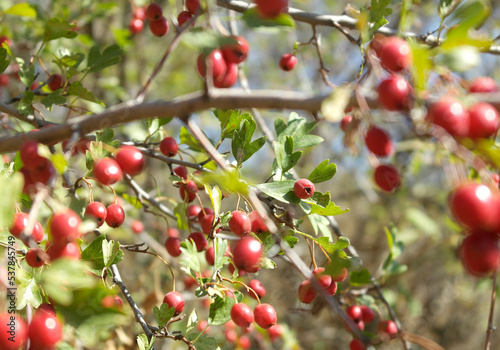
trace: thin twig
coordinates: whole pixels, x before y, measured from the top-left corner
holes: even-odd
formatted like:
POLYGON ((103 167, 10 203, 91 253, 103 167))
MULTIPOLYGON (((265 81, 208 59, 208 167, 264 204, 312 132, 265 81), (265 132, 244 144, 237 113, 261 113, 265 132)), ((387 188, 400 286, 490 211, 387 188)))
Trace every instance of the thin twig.
POLYGON ((496 329, 494 326, 493 321, 495 305, 496 295, 497 279, 497 275, 498 271, 496 268, 494 272, 493 271, 492 292, 490 304, 490 312, 488 320, 488 327, 486 333, 486 335, 485 350, 490 350, 490 345, 491 347, 490 341, 491 335, 496 329))

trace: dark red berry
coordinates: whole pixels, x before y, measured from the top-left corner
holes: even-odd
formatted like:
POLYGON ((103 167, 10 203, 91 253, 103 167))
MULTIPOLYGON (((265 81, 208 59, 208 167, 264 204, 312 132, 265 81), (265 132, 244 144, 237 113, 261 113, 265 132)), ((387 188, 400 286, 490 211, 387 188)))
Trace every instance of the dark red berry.
POLYGON ((200 0, 186 0, 186 7, 189 12, 194 15, 200 6, 200 0))
POLYGON ((29 336, 31 346, 36 349, 52 349, 61 340, 63 335, 61 322, 54 316, 47 312, 43 311, 41 312, 36 312, 29 326, 28 334, 29 336))
POLYGON ((206 260, 209 265, 213 266, 215 261, 215 250, 213 246, 209 246, 205 252, 205 256, 206 260))
POLYGON ((171 308, 175 308, 175 311, 174 316, 176 316, 180 314, 183 310, 185 305, 185 303, 184 299, 180 293, 175 291, 171 291, 164 296, 163 303, 166 304, 171 308))
POLYGON ((294 55, 289 53, 285 53, 280 59, 279 64, 280 68, 284 71, 289 71, 293 70, 297 63, 297 57, 294 55))
POLYGON ((391 71, 398 72, 404 69, 410 65, 412 61, 411 51, 410 47, 406 41, 398 37, 387 37, 383 42, 380 51, 379 49, 382 66, 391 71))
POLYGON ((26 254, 25 259, 28 265, 34 268, 37 268, 42 266, 50 259, 46 252, 43 249, 39 248, 30 248, 26 254))
MULTIPOLYGON (((266 294, 266 291, 264 286, 263 286, 262 282, 256 279, 252 279, 249 283, 248 286, 252 289, 253 289, 259 298, 263 298, 266 294)), ((249 296, 255 299, 256 299, 255 295, 254 293, 250 291, 249 294, 249 296)))
POLYGON ((160 150, 162 154, 168 157, 173 157, 177 154, 178 150, 178 145, 174 138, 170 137, 165 137, 160 143, 160 150))
POLYGON ((366 348, 364 344, 361 340, 354 338, 349 344, 349 350, 365 350, 366 348))
POLYGON ((294 193, 298 198, 303 199, 307 199, 313 196, 315 191, 315 187, 313 183, 310 180, 306 179, 300 179, 295 182, 293 190, 294 190, 294 193))
POLYGON ((346 308, 346 310, 347 315, 349 315, 354 321, 358 321, 362 320, 362 310, 359 306, 355 305, 352 305, 346 308))
POLYGON ((379 157, 386 157, 390 155, 394 152, 394 145, 388 133, 384 130, 377 127, 373 126, 368 129, 365 135, 365 143, 369 151, 379 157))
POLYGON ((67 209, 54 213, 49 221, 49 225, 51 237, 51 241, 56 242, 56 244, 62 244, 70 242, 73 242, 81 236, 80 228, 81 220, 79 216, 71 209, 67 209))
POLYGON ((53 261, 62 258, 66 258, 74 260, 79 260, 81 257, 81 253, 80 249, 78 245, 72 242, 68 243, 61 243, 63 244, 55 243, 48 243, 46 250, 46 252, 49 256, 51 261, 53 261))
POLYGON ((482 232, 475 232, 470 234, 463 240, 459 250, 459 255, 466 270, 471 274, 477 276, 485 276, 490 274, 498 268, 500 260, 500 249, 498 243, 498 238, 490 234, 482 232))
POLYGON ((123 224, 125 217, 125 213, 122 207, 118 204, 111 204, 106 208, 107 212, 107 215, 105 220, 108 226, 112 227, 113 228, 117 228, 123 224))
POLYGON ((330 295, 335 295, 336 292, 338 287, 337 284, 337 282, 333 281, 332 281, 330 285, 326 288, 326 293, 328 293, 330 295))
POLYGON ((106 308, 111 309, 123 310, 123 302, 121 298, 117 295, 106 295, 101 301, 101 305, 106 308))
POLYGON ((134 176, 140 174, 144 168, 145 164, 145 160, 143 154, 137 148, 133 146, 126 145, 120 147, 116 155, 116 161, 123 172, 131 176, 134 176))
POLYGON ((194 220, 198 219, 198 216, 201 211, 201 207, 193 204, 187 207, 187 216, 189 220, 194 220))
POLYGON ((254 319, 254 314, 249 306, 245 304, 241 303, 237 303, 232 306, 231 313, 230 311, 232 321, 238 326, 242 328, 246 328, 250 326, 254 319))
POLYGON ((187 170, 185 166, 178 166, 174 168, 173 171, 176 175, 185 180, 187 180, 188 174, 187 170))
POLYGON ((260 214, 256 211, 251 211, 248 216, 251 222, 251 231, 258 234, 265 232, 269 229, 268 228, 264 220, 260 214))
POLYGON ((149 27, 154 36, 160 37, 164 36, 168 31, 169 30, 169 26, 168 22, 166 18, 163 16, 156 20, 151 20, 149 23, 149 27))
POLYGON ((52 305, 48 303, 43 303, 38 307, 37 312, 46 312, 54 316, 56 316, 57 315, 56 310, 53 305, 52 305))
POLYGON ((142 7, 136 7, 133 13, 133 17, 137 19, 144 20, 146 20, 146 8, 142 7))
POLYGON ((277 321, 277 317, 275 309, 271 305, 266 303, 263 303, 256 306, 254 310, 254 318, 256 323, 262 328, 267 329, 274 325, 277 321))
POLYGON ((283 327, 279 324, 276 323, 276 324, 267 329, 270 339, 273 342, 281 337, 283 333, 283 327))
POLYGON ((255 0, 257 7, 257 12, 261 17, 266 18, 273 18, 279 15, 279 14, 287 12, 288 8, 288 0, 255 0))
POLYGON ((3 350, 15 350, 24 349, 28 338, 28 326, 24 320, 18 316, 14 314, 10 314, 7 312, 2 312, 0 315, 0 348, 3 350), (14 332, 14 336, 10 333, 10 332, 14 332))
POLYGON ((399 187, 401 182, 401 177, 398 170, 393 166, 389 164, 381 164, 375 169, 374 174, 374 180, 377 185, 383 190, 387 192, 391 192, 399 187))
POLYGON ((365 324, 367 323, 371 323, 374 320, 375 316, 375 312, 369 307, 365 305, 361 305, 360 307, 362 312, 362 319, 365 324))
POLYGON ((426 118, 427 121, 442 128, 454 137, 464 137, 468 135, 470 126, 470 118, 469 114, 462 104, 453 97, 445 97, 430 106, 426 118))
POLYGON ((202 229, 203 232, 208 235, 211 232, 213 224, 214 218, 214 214, 208 214, 204 216, 203 215, 200 221, 200 225, 202 229))
POLYGON ((59 74, 54 74, 50 76, 49 75, 48 81, 47 79, 49 89, 52 91, 55 91, 63 87, 64 83, 62 76, 59 74))
POLYGON ((245 38, 241 36, 233 36, 230 38, 234 39, 234 43, 227 45, 222 48, 222 53, 226 63, 233 63, 237 64, 242 62, 246 60, 248 56, 249 50, 249 44, 245 38))
POLYGON ((95 221, 98 227, 102 226, 102 225, 105 221, 107 215, 107 211, 105 206, 102 203, 98 202, 90 202, 85 211, 85 218, 87 218, 95 221))
POLYGON ((162 17, 163 15, 163 10, 161 6, 159 4, 155 3, 151 3, 146 9, 145 14, 146 18, 153 21, 154 20, 156 20, 162 17))
POLYGON ((219 79, 214 79, 214 86, 218 88, 228 88, 233 86, 236 82, 238 78, 238 68, 237 64, 233 63, 227 63, 227 69, 225 75, 219 79))
POLYGON ((30 235, 35 242, 39 243, 42 241, 44 234, 43 228, 40 223, 36 220, 34 220, 32 229, 31 233, 24 230, 28 228, 29 219, 29 215, 25 213, 16 213, 12 224, 8 231, 17 238, 21 238, 21 234, 23 231, 26 236, 26 239, 24 239, 25 244, 29 243, 29 239, 30 235))
POLYGON ((259 263, 262 257, 263 251, 262 244, 256 239, 252 237, 244 237, 237 242, 232 250, 233 254, 233 261, 237 269, 243 271, 251 273, 257 272, 260 268, 259 263))
POLYGON ((227 65, 220 50, 217 49, 212 51, 206 58, 203 54, 199 55, 197 59, 197 68, 199 73, 201 77, 205 78, 207 74, 207 64, 211 68, 212 78, 215 84, 216 82, 220 83, 225 79, 227 70, 227 65))
POLYGON ((180 255, 182 253, 180 244, 181 242, 180 238, 176 237, 168 237, 165 243, 165 247, 167 251, 171 256, 176 257, 180 255))
POLYGON ((300 284, 298 290, 298 299, 303 303, 308 304, 312 302, 316 297, 317 293, 315 289, 313 287, 310 280, 308 279, 307 279, 300 284))
POLYGON ((352 115, 345 115, 341 121, 340 126, 341 130, 345 132, 352 121, 353 117, 352 115))
POLYGON ((203 210, 200 211, 198 215, 198 220, 200 223, 203 217, 203 216, 207 215, 214 214, 213 210, 210 208, 204 207, 203 210))
POLYGON ((24 168, 30 171, 34 171, 39 169, 43 169, 46 165, 49 160, 43 157, 38 154, 38 148, 39 144, 37 141, 29 140, 22 144, 19 152, 21 160, 23 161, 24 168))
POLYGON ((233 211, 232 216, 228 223, 229 227, 230 228, 232 232, 241 237, 242 236, 249 234, 251 230, 251 223, 249 217, 244 212, 240 211, 233 211))
POLYGON ((321 287, 325 289, 329 287, 331 285, 332 281, 332 280, 331 276, 322 273, 326 270, 325 269, 324 267, 318 267, 313 271, 313 275, 320 286, 321 287))
POLYGON ((468 111, 470 119, 470 125, 468 137, 473 138, 488 138, 495 135, 497 133, 499 126, 499 118, 497 110, 493 106, 488 103, 478 103, 470 107, 468 111))
POLYGON ((134 18, 130 21, 129 25, 129 29, 132 34, 137 34, 141 32, 144 28, 144 23, 142 19, 134 18))
POLYGON ((208 242, 204 234, 200 232, 193 232, 188 236, 188 240, 192 240, 196 246, 198 252, 200 252, 204 250, 208 247, 208 242))
POLYGON ((192 201, 196 198, 196 194, 198 191, 198 189, 196 184, 193 180, 189 180, 185 183, 181 183, 179 188, 180 192, 180 197, 185 201, 191 202, 192 201))
POLYGON ((113 159, 107 157, 100 160, 95 164, 94 171, 94 175, 98 182, 104 185, 111 185, 122 179, 123 175, 122 171, 120 167, 117 162, 113 159))
POLYGON ((348 272, 346 268, 342 268, 338 274, 336 275, 332 275, 332 281, 335 282, 341 282, 345 280, 348 274, 348 272))
POLYGON ((411 88, 407 81, 402 76, 396 75, 388 78, 382 81, 379 85, 377 90, 380 103, 387 109, 393 111, 407 110, 409 108, 412 92, 411 88))
MULTIPOLYGON (((193 16, 190 12, 186 11, 183 11, 179 13, 177 19, 179 27, 182 27, 186 22, 190 21, 193 17, 193 16)), ((194 22, 192 22, 192 25, 194 25, 194 22)))

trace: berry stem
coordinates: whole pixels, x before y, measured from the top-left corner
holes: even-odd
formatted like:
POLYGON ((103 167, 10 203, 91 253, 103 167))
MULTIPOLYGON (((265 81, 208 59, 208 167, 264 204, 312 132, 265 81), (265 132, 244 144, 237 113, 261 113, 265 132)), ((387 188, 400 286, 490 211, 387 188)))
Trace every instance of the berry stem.
POLYGON ((219 278, 223 281, 225 281, 234 284, 239 284, 243 286, 247 289, 247 292, 252 292, 256 298, 256 299, 259 305, 261 303, 258 294, 250 287, 243 282, 239 281, 234 281, 230 279, 224 277, 220 275, 219 274, 219 278))

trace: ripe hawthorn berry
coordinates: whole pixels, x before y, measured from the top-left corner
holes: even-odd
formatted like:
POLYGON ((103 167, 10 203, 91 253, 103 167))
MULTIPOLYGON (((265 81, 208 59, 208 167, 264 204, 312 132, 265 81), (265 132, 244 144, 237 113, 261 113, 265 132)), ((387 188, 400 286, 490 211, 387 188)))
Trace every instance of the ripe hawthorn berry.
POLYGON ((16 350, 23 349, 27 341, 28 337, 28 326, 25 321, 16 315, 12 315, 6 312, 0 313, 0 348, 3 350, 16 350), (15 336, 12 338, 11 331, 15 331, 15 336))
POLYGON ((346 312, 349 317, 355 321, 359 321, 362 320, 362 309, 360 308, 361 307, 356 305, 352 305, 346 308, 346 312))
POLYGON ((383 190, 387 192, 391 192, 399 187, 401 183, 401 177, 398 170, 393 166, 389 164, 380 164, 375 168, 374 175, 374 180, 377 185, 383 190))
POLYGON ((111 308, 119 310, 123 310, 123 302, 121 298, 117 295, 106 295, 101 301, 101 305, 106 308, 111 309, 111 308))
POLYGON ((497 268, 498 268, 500 260, 500 249, 498 243, 498 238, 494 235, 483 232, 473 232, 466 237, 459 248, 459 256, 464 266, 469 273, 476 276, 484 276, 488 275, 497 268))
POLYGON ((132 231, 136 234, 138 234, 144 231, 144 225, 141 221, 137 220, 134 220, 131 225, 132 231))
POLYGON ((288 0, 254 0, 257 7, 257 12, 261 17, 266 18, 273 18, 278 16, 279 14, 287 12, 288 8, 288 0))
POLYGON ((8 75, 6 74, 0 74, 0 86, 7 86, 9 85, 9 81, 10 79, 8 75))
POLYGON ((331 285, 332 281, 332 280, 331 276, 322 273, 326 270, 325 269, 324 267, 319 267, 314 270, 313 271, 313 276, 321 287, 323 288, 327 288, 331 285))
POLYGON ((68 208, 57 212, 53 214, 49 221, 49 225, 50 233, 52 240, 58 244, 61 244, 69 242, 73 242, 77 239, 81 237, 80 227, 81 221, 80 217, 71 209, 68 208))
POLYGON ((366 348, 364 344, 360 339, 354 338, 349 344, 349 350, 365 350, 366 348))
POLYGON ((107 211, 105 206, 102 203, 98 202, 90 202, 86 208, 84 217, 87 219, 90 219, 96 222, 97 226, 98 227, 102 226, 105 221, 107 215, 107 211))
POLYGON ((396 324, 391 320, 384 320, 379 322, 378 326, 378 330, 379 336, 383 339, 393 338, 397 335, 398 331, 396 324))
POLYGON ((411 101, 412 89, 406 80, 406 79, 399 75, 395 75, 383 80, 379 85, 377 89, 379 101, 385 108, 391 111, 399 111, 408 109, 411 101))
POLYGON ((171 137, 165 137, 160 143, 160 150, 162 154, 168 157, 173 157, 177 154, 178 150, 178 145, 175 139, 171 137))
POLYGON ((375 155, 379 157, 386 157, 390 155, 394 152, 394 145, 388 133, 384 130, 375 126, 371 126, 364 135, 365 143, 369 151, 375 155))
MULTIPOLYGON (((262 298, 266 295, 266 291, 264 286, 263 286, 262 282, 256 279, 252 279, 249 283, 248 286, 255 291, 255 292, 259 298, 262 298)), ((256 297, 254 293, 250 291, 249 294, 249 296, 255 299, 256 299, 256 297)))
POLYGON ((209 265, 213 266, 215 261, 215 250, 213 246, 209 246, 205 252, 205 256, 206 260, 209 265))
POLYGON ((208 235, 211 232, 214 221, 214 214, 208 214, 203 216, 199 222, 203 232, 208 235))
POLYGON ((48 303, 43 303, 37 308, 37 312, 46 312, 54 316, 56 316, 56 310, 53 305, 52 305, 48 303))
POLYGON ((194 15, 200 6, 200 0, 186 0, 186 2, 185 4, 187 9, 190 13, 194 15))
POLYGON ((298 179, 294 184, 293 190, 295 195, 299 198, 302 199, 307 199, 313 196, 315 191, 315 187, 314 185, 310 180, 306 179, 298 179))
MULTIPOLYGON (((186 22, 190 21, 193 17, 193 15, 188 11, 183 11, 179 13, 177 19, 179 27, 182 27, 186 22)), ((192 25, 194 25, 194 22, 192 22, 192 25)))
POLYGON ((233 254, 233 260, 235 267, 239 270, 251 273, 254 273, 260 270, 259 263, 262 257, 263 251, 262 245, 259 240, 252 237, 247 236, 240 239, 234 246, 232 250, 233 254))
POLYGON ((153 35, 160 37, 164 36, 168 32, 169 28, 169 25, 167 19, 163 16, 158 19, 149 21, 149 27, 153 35))
POLYGON ((440 100, 430 106, 426 118, 427 121, 444 129, 453 137, 464 137, 468 135, 470 124, 470 117, 468 112, 460 102, 453 97, 448 96, 440 99, 440 100))
POLYGON ((331 276, 333 282, 341 282, 345 280, 348 274, 348 270, 346 268, 342 268, 338 274, 334 275, 331 276))
POLYGON ((132 34, 137 34, 141 32, 144 28, 144 22, 142 19, 136 18, 132 18, 130 22, 129 23, 129 29, 132 34))
POLYGON ((171 308, 174 307, 175 309, 174 317, 180 314, 183 310, 185 305, 185 303, 184 299, 180 293, 175 291, 171 291, 164 296, 163 303, 168 305, 170 309, 171 308))
POLYGON ((238 342, 239 347, 244 350, 249 349, 250 349, 251 345, 251 341, 249 337, 244 335, 243 335, 239 337, 238 342))
POLYGON ((249 50, 249 43, 244 37, 240 36, 232 36, 231 39, 233 39, 234 43, 229 44, 222 47, 222 52, 224 59, 227 63, 233 63, 238 64, 246 60, 248 56, 249 50))
POLYGON ((360 307, 362 312, 362 319, 365 324, 367 323, 371 323, 374 320, 375 316, 375 312, 369 306, 365 305, 361 305, 360 307))
POLYGON ((498 210, 499 203, 488 186, 473 182, 466 182, 457 187, 451 194, 449 198, 449 206, 453 216, 460 224, 469 228, 474 229, 495 230, 499 227, 498 210))
POLYGON ((227 64, 224 59, 221 50, 215 49, 206 57, 202 54, 199 55, 197 59, 197 66, 198 72, 202 78, 205 78, 207 74, 207 62, 209 67, 211 67, 211 73, 213 80, 214 84, 217 82, 222 82, 226 76, 227 68, 227 64))
MULTIPOLYGON (((8 231, 17 238, 21 238, 21 233, 27 229, 29 221, 29 215, 25 213, 16 213, 12 224, 8 231)), ((29 237, 31 237, 36 243, 40 243, 44 236, 44 232, 43 228, 40 223, 36 220, 33 221, 33 227, 31 232, 24 232, 26 235, 26 239, 23 240, 25 244, 29 243, 29 237)))
POLYGON ((279 64, 280 68, 284 71, 289 71, 293 70, 297 63, 297 57, 294 55, 290 53, 286 53, 285 55, 284 53, 280 59, 279 64))
POLYGON ((498 85, 495 80, 489 77, 478 77, 471 81, 469 85, 469 92, 474 93, 493 93, 499 91, 499 89, 498 85))
POLYGON ((167 251, 172 257, 176 257, 180 255, 182 253, 180 244, 181 242, 180 238, 176 237, 168 237, 165 242, 165 247, 167 251))
POLYGON ((235 234, 241 237, 246 235, 250 233, 251 229, 251 222, 247 214, 241 211, 237 210, 232 212, 232 216, 228 223, 228 225, 231 231, 235 234))
POLYGON ((178 166, 174 168, 173 171, 176 175, 185 180, 187 180, 188 176, 188 174, 187 170, 185 166, 178 166))
POLYGON ((233 322, 238 326, 242 328, 246 328, 250 326, 254 319, 254 314, 249 306, 245 304, 241 303, 237 303, 232 306, 230 314, 233 322))
POLYGON ((123 172, 117 162, 113 159, 106 157, 96 162, 94 169, 94 175, 98 182, 104 185, 111 185, 121 180, 123 176, 123 172))
POLYGON ((198 217, 198 221, 202 222, 201 221, 201 219, 206 215, 214 214, 213 210, 210 208, 205 207, 199 212, 198 217))
POLYGON ((25 259, 27 264, 32 267, 34 268, 38 268, 42 266, 50 259, 48 255, 43 249, 39 248, 30 248, 26 254, 25 259))
POLYGON ((385 38, 382 43, 380 50, 380 59, 383 67, 389 70, 394 72, 398 72, 404 69, 410 65, 412 60, 411 49, 406 41, 398 37, 391 37, 385 38))
POLYGON ((218 79, 214 79, 214 86, 217 88, 228 88, 233 86, 236 82, 238 78, 238 65, 234 63, 226 63, 226 68, 227 66, 226 72, 222 78, 218 79))
POLYGON ((134 10, 133 14, 133 18, 134 18, 142 20, 146 20, 146 8, 142 7, 136 7, 134 10))
POLYGON ((188 236, 188 240, 192 240, 196 246, 198 252, 200 252, 204 250, 208 247, 208 242, 204 234, 200 232, 193 232, 188 236))
POLYGON ((264 220, 258 211, 253 211, 248 214, 251 224, 251 231, 258 234, 268 231, 268 228, 264 220))
POLYGON ((196 220, 198 217, 198 215, 201 211, 201 207, 193 204, 187 207, 187 216, 189 220, 196 220))
POLYGON ((469 132, 467 136, 471 138, 488 138, 496 134, 498 130, 499 126, 499 118, 497 110, 493 106, 488 103, 481 102, 483 103, 478 103, 472 106, 468 109, 470 120, 470 125, 469 132))
POLYGON ((192 201, 196 198, 196 194, 198 191, 198 189, 196 184, 193 180, 189 180, 185 183, 180 183, 180 187, 179 189, 180 193, 180 197, 185 201, 191 202, 192 201))
POLYGON ((30 341, 32 347, 36 349, 52 349, 62 338, 62 326, 56 316, 44 311, 37 311, 34 316, 29 326, 28 334, 30 341))
POLYGON ((162 17, 163 15, 163 11, 162 6, 156 3, 151 3, 146 9, 145 14, 147 19, 152 20, 156 20, 162 17))
POLYGON ((33 140, 28 140, 23 143, 20 148, 19 154, 24 166, 27 170, 32 171, 42 169, 48 164, 48 159, 43 157, 38 153, 38 149, 39 143, 33 140))
POLYGON ((300 284, 298 290, 298 299, 303 303, 308 304, 312 302, 313 302, 316 297, 317 293, 315 289, 313 287, 310 280, 308 279, 307 279, 300 284))
POLYGON ((271 305, 266 303, 262 303, 257 305, 254 310, 254 318, 256 323, 262 328, 267 329, 274 325, 277 321, 277 317, 275 309, 271 305))
POLYGON ((143 154, 134 146, 125 145, 119 148, 115 158, 119 166, 123 172, 131 176, 139 175, 143 170, 145 165, 145 160, 143 154))
POLYGON ((283 333, 283 328, 281 325, 281 324, 276 323, 276 324, 267 329, 271 342, 273 342, 281 337, 283 333))
POLYGON ((352 121, 353 117, 352 115, 347 115, 345 116, 344 116, 340 123, 340 126, 341 130, 345 132, 352 121))
POLYGON ((336 282, 332 280, 331 284, 326 288, 326 293, 328 293, 330 295, 335 295, 336 292, 338 287, 336 282))
POLYGON ((51 262, 52 261, 62 258, 65 258, 73 260, 79 260, 81 257, 81 253, 80 249, 78 245, 72 242, 68 243, 53 243, 51 242, 47 244, 46 252, 50 258, 51 262))
POLYGON ((59 74, 53 74, 49 76, 47 82, 48 82, 48 86, 51 91, 55 91, 63 87, 64 83, 62 76, 59 74))
POLYGON ((122 207, 118 204, 110 204, 106 209, 107 213, 105 221, 106 221, 107 225, 113 228, 117 228, 122 225, 125 219, 125 213, 122 207))
POLYGON ((380 58, 382 54, 382 51, 383 43, 387 38, 386 36, 380 33, 375 33, 375 34, 369 46, 371 50, 373 50, 378 58, 380 58))

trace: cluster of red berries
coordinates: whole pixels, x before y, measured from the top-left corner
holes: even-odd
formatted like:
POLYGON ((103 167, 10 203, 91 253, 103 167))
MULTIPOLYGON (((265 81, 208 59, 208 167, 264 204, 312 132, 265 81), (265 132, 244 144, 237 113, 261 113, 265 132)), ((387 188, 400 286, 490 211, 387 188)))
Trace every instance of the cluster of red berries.
POLYGON ((341 282, 345 280, 348 274, 347 268, 342 268, 340 272, 336 276, 332 276, 324 274, 325 268, 323 267, 319 267, 313 270, 313 275, 314 281, 307 279, 301 283, 298 289, 298 299, 303 303, 308 304, 313 302, 317 295, 318 291, 316 284, 325 291, 328 295, 334 295, 337 290, 337 282, 341 282))
POLYGON ((238 64, 243 62, 247 59, 249 51, 249 44, 246 39, 240 36, 232 36, 231 39, 232 42, 218 49, 211 51, 208 55, 200 54, 197 59, 197 69, 199 74, 202 78, 206 78, 209 73, 211 76, 213 81, 213 85, 218 88, 228 88, 234 85, 238 78, 238 64))
POLYGON ((62 325, 58 319, 54 308, 52 305, 44 303, 39 306, 34 315, 29 325, 20 317, 5 312, 0 315, 0 348, 4 350, 14 350, 23 349, 29 338, 30 344, 30 349, 36 350, 49 349, 53 349, 62 338, 63 334, 62 325))
POLYGON ((261 328, 268 329, 274 325, 275 325, 277 321, 277 317, 275 309, 271 305, 267 303, 260 303, 255 307, 253 311, 249 306, 243 303, 235 303, 231 309, 231 320, 238 326, 242 328, 247 328, 255 321, 261 328))
POLYGON ((39 153, 39 148, 40 144, 35 141, 29 140, 24 142, 20 149, 19 154, 22 161, 23 165, 20 171, 24 178, 24 182, 23 193, 30 194, 36 192, 37 185, 38 183, 46 185, 54 178, 56 171, 51 161, 39 153))

